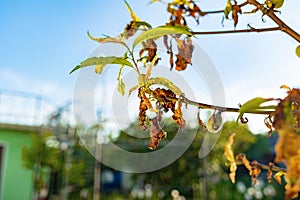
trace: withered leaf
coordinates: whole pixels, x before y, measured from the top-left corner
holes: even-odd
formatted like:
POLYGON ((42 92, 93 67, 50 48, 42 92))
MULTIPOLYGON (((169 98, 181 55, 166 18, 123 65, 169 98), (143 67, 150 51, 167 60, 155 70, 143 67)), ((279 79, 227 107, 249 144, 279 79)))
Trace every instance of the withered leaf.
POLYGON ((176 98, 176 95, 169 89, 160 88, 156 88, 153 92, 156 97, 158 98, 161 105, 164 109, 165 112, 168 112, 170 109, 173 113, 175 111, 176 101, 174 98, 176 98))
POLYGON ((192 64, 191 59, 192 59, 192 55, 194 48, 192 41, 190 37, 186 37, 185 39, 181 40, 182 39, 177 39, 178 54, 176 54, 176 57, 177 59, 175 63, 176 65, 176 70, 181 71, 186 69, 187 65, 188 64, 192 64))
POLYGON ((159 141, 165 138, 167 133, 161 129, 160 124, 159 126, 158 118, 156 117, 150 120, 150 141, 148 147, 149 149, 154 150, 156 149, 159 143, 159 141))
POLYGON ((147 103, 148 104, 150 104, 146 101, 148 100, 149 101, 145 95, 144 91, 139 88, 138 97, 140 98, 139 113, 138 120, 139 118, 140 127, 144 132, 147 129, 146 124, 146 112, 148 109, 147 103))
POLYGON ((251 177, 253 183, 255 186, 258 182, 257 178, 261 171, 260 167, 258 165, 257 161, 253 161, 251 164, 249 161, 246 157, 246 155, 242 153, 241 153, 237 155, 237 159, 241 161, 242 161, 242 162, 249 172, 249 174, 251 177))
POLYGON ((257 185, 258 183, 257 176, 258 178, 258 176, 261 172, 261 170, 259 166, 258 168, 257 161, 254 161, 250 164, 252 164, 252 169, 250 173, 251 178, 253 183, 253 185, 257 185))
POLYGON ((174 65, 173 56, 172 45, 170 40, 170 46, 169 44, 168 37, 166 34, 164 37, 164 44, 167 50, 167 52, 169 55, 170 70, 172 70, 174 65))
POLYGON ((178 99, 177 103, 177 107, 173 113, 174 113, 172 117, 175 121, 177 124, 179 128, 180 129, 184 128, 186 124, 186 123, 182 116, 182 112, 181 109, 182 105, 180 99, 178 99))
MULTIPOLYGON (((148 40, 147 40, 143 42, 142 43, 143 49, 141 49, 140 53, 139 51, 139 56, 142 57, 142 54, 146 51, 148 52, 148 56, 147 57, 146 62, 153 62, 151 61, 155 58, 157 50, 157 46, 155 42, 154 43, 154 39, 150 39, 148 40)), ((158 58, 157 60, 159 60, 158 58)))
POLYGON ((201 11, 199 7, 193 2, 190 4, 190 6, 188 10, 190 16, 192 16, 196 21, 198 25, 199 23, 199 18, 200 16, 204 16, 201 11))
MULTIPOLYGON (((207 128, 204 122, 201 120, 200 115, 200 108, 198 108, 197 118, 198 124, 204 128, 205 130, 207 128)), ((225 146, 225 148, 226 148, 226 147, 225 146)))
POLYGON ((235 135, 235 133, 232 133, 228 139, 225 145, 225 149, 224 154, 227 160, 229 161, 230 165, 230 172, 229 176, 232 183, 235 183, 235 176, 237 168, 237 165, 235 161, 234 154, 232 147, 235 135))
POLYGON ((272 116, 270 115, 264 119, 264 122, 266 126, 269 130, 267 136, 270 137, 272 133, 273 129, 272 124, 272 116))
POLYGON ((278 172, 274 175, 274 179, 280 184, 282 183, 281 178, 283 175, 286 175, 286 172, 280 171, 278 172))
POLYGON ((252 174, 252 167, 250 163, 246 157, 245 154, 241 153, 237 155, 237 159, 242 161, 244 165, 248 170, 250 175, 252 174))
POLYGON ((127 39, 132 36, 136 33, 138 27, 136 21, 131 21, 125 28, 123 34, 123 36, 127 39))
POLYGON ((238 22, 238 16, 239 12, 241 15, 242 11, 239 5, 238 6, 236 1, 234 5, 232 5, 232 16, 234 23, 235 28, 238 22))
POLYGON ((269 163, 269 168, 267 174, 268 183, 272 182, 272 176, 273 172, 272 169, 274 165, 274 163, 270 162, 269 163))

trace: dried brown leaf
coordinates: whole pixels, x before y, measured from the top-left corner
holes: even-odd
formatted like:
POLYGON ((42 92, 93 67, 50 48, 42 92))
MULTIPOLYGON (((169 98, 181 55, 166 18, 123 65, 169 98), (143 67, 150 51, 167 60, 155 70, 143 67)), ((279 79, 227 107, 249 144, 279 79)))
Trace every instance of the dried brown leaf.
POLYGON ((141 58, 142 56, 142 55, 146 50, 148 53, 147 57, 146 62, 153 62, 151 61, 155 58, 157 51, 157 46, 155 42, 154 43, 154 39, 150 39, 148 40, 147 40, 143 42, 142 43, 143 48, 140 50, 139 55, 141 58))
POLYGON ((158 145, 160 140, 164 139, 166 136, 166 132, 162 130, 159 124, 158 119, 156 116, 155 118, 151 119, 150 122, 150 141, 148 147, 149 149, 154 150, 156 149, 158 145))
POLYGON ((274 163, 270 162, 269 163, 269 168, 267 174, 268 183, 271 183, 272 181, 273 170, 272 169, 274 165, 274 163))
POLYGON ((146 96, 143 90, 139 89, 138 96, 140 98, 139 113, 138 120, 139 118, 140 127, 143 131, 147 129, 146 124, 146 112, 148 109, 147 103, 148 104, 149 104, 149 100, 146 96))
POLYGON ((186 37, 186 38, 182 40, 183 39, 177 39, 178 54, 176 54, 176 57, 177 59, 175 63, 176 65, 176 70, 180 71, 185 70, 188 64, 192 64, 191 59, 192 59, 192 55, 194 48, 192 41, 190 37, 186 37))
POLYGON ((179 99, 177 103, 177 107, 173 113, 174 113, 172 117, 175 121, 177 124, 179 128, 180 129, 184 128, 186 124, 186 123, 182 116, 182 112, 181 109, 182 105, 180 99, 179 99))
POLYGON ((199 125, 206 129, 207 128, 204 122, 201 120, 200 115, 200 108, 198 108, 197 119, 199 125))
POLYGON ((253 185, 257 185, 258 183, 257 177, 258 177, 261 172, 261 170, 259 166, 256 164, 258 164, 257 161, 254 161, 250 164, 252 164, 252 169, 250 173, 249 173, 251 177, 253 184, 253 185))
POLYGON ((235 3, 232 7, 232 18, 234 22, 234 24, 235 28, 238 22, 238 14, 241 14, 242 12, 242 11, 239 5, 238 6, 236 1, 235 3))
POLYGON ((242 161, 244 165, 248 170, 250 175, 252 174, 252 167, 250 163, 246 157, 245 154, 241 153, 237 155, 237 159, 242 161))

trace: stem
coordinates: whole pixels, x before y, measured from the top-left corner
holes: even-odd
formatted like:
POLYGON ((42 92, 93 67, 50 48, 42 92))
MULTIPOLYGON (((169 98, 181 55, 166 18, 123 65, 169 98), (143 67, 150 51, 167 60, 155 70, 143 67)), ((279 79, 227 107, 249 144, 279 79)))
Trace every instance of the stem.
POLYGON ((223 34, 236 33, 253 32, 262 32, 275 31, 282 30, 282 28, 280 27, 273 27, 271 28, 262 28, 258 29, 254 28, 238 30, 233 30, 217 31, 207 31, 195 32, 191 32, 192 34, 197 35, 215 34, 223 34))
POLYGON ((139 76, 140 74, 140 70, 139 72, 138 66, 135 60, 133 53, 133 51, 131 51, 129 47, 126 45, 125 45, 131 57, 131 61, 132 60, 135 67, 136 71, 138 74, 139 76))
MULTIPOLYGON (((243 3, 238 5, 240 8, 249 4, 253 5, 254 6, 264 14, 262 15, 266 15, 274 21, 278 26, 279 27, 270 28, 252 29, 254 28, 240 30, 236 30, 216 31, 204 31, 202 32, 192 31, 193 34, 198 35, 222 34, 235 33, 256 32, 260 32, 275 31, 280 30, 284 32, 300 43, 300 35, 295 31, 291 28, 278 17, 277 17, 275 13, 276 11, 273 9, 269 9, 255 0, 247 0, 247 1, 243 3)), ((214 11, 203 11, 205 12, 200 11, 199 13, 202 17, 208 14, 213 14, 222 13, 225 11, 223 10, 218 10, 214 11)))
POLYGON ((275 15, 275 11, 272 9, 268 9, 261 4, 255 0, 247 0, 247 4, 248 3, 255 6, 257 9, 261 10, 261 12, 269 17, 280 27, 281 31, 285 32, 286 33, 300 43, 300 35, 287 25, 279 18, 275 15))
MULTIPOLYGON (((183 96, 176 98, 166 97, 170 100, 180 101, 179 100, 179 98, 181 102, 187 104, 185 105, 190 105, 195 106, 202 109, 210 109, 217 110, 223 112, 234 112, 239 113, 240 111, 240 109, 238 108, 226 107, 213 105, 199 102, 194 101, 187 98, 183 96)), ((275 112, 273 111, 264 110, 266 111, 261 110, 258 110, 254 111, 248 111, 244 113, 255 114, 260 114, 271 115, 275 112)), ((146 93, 150 94, 154 98, 160 101, 162 101, 164 100, 154 94, 152 90, 146 90, 146 93)))
MULTIPOLYGON (((213 105, 203 103, 190 100, 184 97, 183 98, 182 102, 183 102, 190 105, 196 106, 203 109, 211 109, 218 110, 224 112, 235 112, 239 113, 240 111, 240 109, 238 108, 225 107, 213 105)), ((269 115, 273 113, 275 111, 249 111, 244 113, 257 114, 264 114, 269 115)), ((176 100, 178 100, 177 98, 176 100)))
MULTIPOLYGON (((208 14, 213 14, 224 13, 224 9, 220 10, 210 11, 201 11, 199 12, 200 16, 204 16, 208 14)), ((246 2, 243 3, 237 6, 241 7, 240 8, 248 4, 247 0, 246 2)))
MULTIPOLYGON (((257 167, 261 169, 268 170, 270 169, 270 166, 268 165, 256 162, 255 164, 256 166, 257 167)), ((273 165, 271 168, 272 171, 276 172, 283 171, 283 172, 287 172, 287 169, 285 168, 283 168, 273 165)), ((239 159, 235 161, 237 165, 244 165, 244 164, 242 160, 239 159)))

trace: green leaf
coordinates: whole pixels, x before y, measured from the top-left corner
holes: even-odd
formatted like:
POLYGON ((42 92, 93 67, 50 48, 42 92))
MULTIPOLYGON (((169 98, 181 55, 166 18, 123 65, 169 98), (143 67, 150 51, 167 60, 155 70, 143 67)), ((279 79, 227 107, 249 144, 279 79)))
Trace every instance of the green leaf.
POLYGON ((300 46, 299 44, 296 48, 296 54, 299 58, 300 56, 300 46))
POLYGON ((149 66, 148 65, 148 69, 145 75, 145 79, 148 80, 152 72, 152 70, 154 66, 158 56, 158 54, 156 54, 154 58, 152 60, 149 66))
POLYGON ((184 27, 182 26, 158 26, 160 27, 153 28, 142 33, 134 40, 133 47, 137 46, 140 43, 146 40, 160 37, 165 35, 172 34, 185 34, 190 36, 194 35, 184 27))
POLYGON ((275 108, 275 106, 262 106, 260 105, 268 101, 275 100, 272 98, 267 98, 257 97, 248 101, 241 106, 239 110, 240 115, 239 113, 238 119, 240 119, 243 115, 244 113, 248 112, 261 111, 266 110, 270 110, 275 108))
POLYGON ((112 56, 108 56, 110 57, 94 57, 88 58, 80 63, 80 65, 77 65, 70 73, 70 74, 79 69, 84 67, 96 65, 97 66, 95 70, 97 71, 95 72, 99 72, 101 73, 104 67, 108 64, 118 64, 125 65, 131 67, 133 67, 132 63, 127 60, 127 59, 120 57, 112 56))
POLYGON ((96 41, 100 43, 118 43, 124 45, 126 44, 121 40, 122 39, 109 37, 101 38, 95 38, 91 35, 89 34, 91 33, 87 32, 89 38, 92 40, 96 41))
POLYGON ((133 21, 141 21, 140 18, 137 17, 137 16, 133 11, 127 2, 128 1, 124 1, 127 9, 130 14, 133 21))
MULTIPOLYGON (((123 64, 120 68, 118 75, 118 90, 123 97, 125 93, 125 84, 122 79, 122 73, 124 66, 123 64)), ((125 54, 124 56, 126 56, 125 54)))
POLYGON ((278 8, 282 7, 282 6, 284 2, 284 0, 272 0, 272 4, 274 5, 274 8, 278 8))
POLYGON ((228 19, 229 14, 232 10, 232 5, 230 0, 228 0, 228 1, 224 10, 224 14, 226 19, 228 19))
POLYGON ((173 82, 166 78, 162 77, 155 77, 150 79, 149 78, 148 85, 150 86, 155 84, 162 85, 168 88, 169 89, 178 96, 180 96, 182 92, 181 91, 178 87, 173 84, 173 82))
POLYGON ((103 71, 103 69, 105 65, 101 64, 99 64, 95 66, 95 72, 99 74, 101 74, 103 71))
POLYGON ((142 21, 137 21, 135 22, 137 27, 138 27, 142 26, 147 27, 151 29, 152 27, 148 22, 142 21))
POLYGON ((125 93, 125 84, 122 79, 119 81, 118 82, 118 90, 123 97, 125 93))

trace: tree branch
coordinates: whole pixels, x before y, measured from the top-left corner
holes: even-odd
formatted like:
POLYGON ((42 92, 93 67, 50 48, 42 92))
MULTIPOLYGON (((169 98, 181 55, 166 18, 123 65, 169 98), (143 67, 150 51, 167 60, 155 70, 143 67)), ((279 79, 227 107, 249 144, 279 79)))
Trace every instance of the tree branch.
MULTIPOLYGON (((190 100, 184 97, 182 98, 182 102, 183 102, 190 105, 196 106, 200 108, 207 109, 211 109, 218 110, 222 112, 235 112, 239 113, 240 109, 238 108, 225 107, 213 105, 203 103, 190 100)), ((273 113, 275 111, 249 111, 244 113, 257 114, 264 114, 269 115, 273 113)))
MULTIPOLYGON (((199 108, 206 109, 210 109, 217 110, 223 112, 234 112, 239 113, 240 111, 240 109, 238 108, 227 107, 219 106, 208 104, 203 103, 194 101, 187 98, 183 96, 182 97, 176 98, 172 98, 168 97, 168 99, 173 100, 174 100, 178 101, 179 99, 184 103, 187 105, 197 106, 199 108)), ((255 114, 260 114, 271 115, 275 112, 273 111, 248 111, 244 113, 255 114)), ((151 95, 155 96, 152 94, 151 94, 151 95)), ((155 98, 157 98, 156 96, 155 98)))
POLYGON ((257 9, 261 10, 261 12, 265 15, 266 15, 270 18, 279 26, 281 30, 289 35, 293 38, 300 43, 300 35, 287 25, 279 18, 275 15, 275 11, 272 9, 267 9, 266 7, 255 0, 247 0, 248 3, 255 6, 257 9))
POLYGON ((282 28, 280 27, 274 27, 270 28, 262 28, 258 29, 254 28, 238 30, 233 30, 217 31, 208 31, 194 32, 190 32, 195 35, 200 35, 217 34, 225 34, 236 33, 253 32, 262 32, 275 31, 282 30, 282 28))
MULTIPOLYGON (((275 31, 280 30, 284 32, 300 43, 300 35, 290 27, 278 17, 277 17, 275 13, 276 12, 274 9, 270 9, 261 4, 255 0, 247 0, 247 1, 243 3, 238 5, 240 8, 249 4, 255 6, 257 10, 259 10, 264 14, 262 15, 266 15, 274 21, 278 26, 279 27, 270 28, 252 29, 254 28, 240 30, 236 30, 216 31, 203 31, 199 32, 195 31, 192 31, 193 34, 197 35, 201 35, 222 34, 236 33, 255 32, 260 32, 275 31)), ((223 10, 218 10, 214 11, 201 11, 198 13, 202 16, 204 16, 208 14, 213 14, 222 13, 225 11, 223 10)))
MULTIPOLYGON (((255 166, 261 169, 268 170, 270 169, 270 166, 268 165, 256 162, 255 161, 255 166)), ((273 165, 271 168, 272 171, 277 172, 281 171, 283 172, 287 172, 287 169, 285 168, 283 168, 273 165)), ((239 159, 235 161, 237 165, 244 165, 243 161, 239 159)))
MULTIPOLYGON (((224 13, 224 9, 220 10, 210 11, 201 11, 199 12, 200 16, 204 16, 209 14, 213 14, 224 13)), ((247 5, 248 4, 249 4, 247 1, 237 6, 241 7, 240 8, 247 5)))

